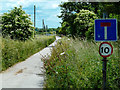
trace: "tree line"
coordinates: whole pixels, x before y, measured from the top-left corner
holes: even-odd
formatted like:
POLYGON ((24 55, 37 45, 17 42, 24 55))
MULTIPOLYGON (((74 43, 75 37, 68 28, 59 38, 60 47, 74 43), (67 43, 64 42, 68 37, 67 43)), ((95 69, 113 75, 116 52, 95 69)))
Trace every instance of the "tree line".
POLYGON ((93 39, 94 33, 94 20, 100 18, 113 18, 117 19, 118 25, 118 34, 120 38, 120 2, 88 2, 90 3, 84 2, 63 2, 59 5, 61 9, 61 15, 57 17, 62 19, 61 26, 62 27, 54 28, 48 28, 48 26, 44 24, 44 19, 43 22, 43 27, 42 29, 38 28, 35 28, 32 26, 33 24, 28 14, 27 15, 23 9, 22 11, 22 6, 18 7, 16 7, 12 10, 7 13, 4 13, 2 16, 2 26, 1 24, 2 30, 2 36, 4 37, 8 36, 12 39, 22 40, 24 41, 31 38, 34 38, 35 32, 35 31, 39 31, 36 33, 48 32, 52 32, 54 31, 58 33, 58 34, 62 34, 70 36, 74 38, 74 37, 78 37, 90 39, 93 39))
POLYGON ((100 18, 100 19, 105 18, 113 18, 117 19, 118 25, 118 32, 119 30, 118 34, 120 38, 120 26, 119 28, 120 24, 120 2, 88 2, 90 3, 84 2, 64 2, 59 5, 61 9, 61 15, 59 16, 58 17, 62 19, 61 26, 59 30, 59 33, 66 35, 71 36, 74 38, 75 37, 80 37, 89 39, 93 39, 94 29, 94 20, 100 18))
POLYGON ((47 34, 45 33, 53 34, 58 33, 59 29, 57 28, 44 28, 46 29, 42 28, 36 28, 38 27, 35 28, 36 34, 47 34))

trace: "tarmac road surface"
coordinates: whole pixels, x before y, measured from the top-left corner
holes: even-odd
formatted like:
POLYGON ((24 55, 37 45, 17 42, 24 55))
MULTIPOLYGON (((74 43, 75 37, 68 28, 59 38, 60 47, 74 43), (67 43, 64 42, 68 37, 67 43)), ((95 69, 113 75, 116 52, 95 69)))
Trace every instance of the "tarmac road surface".
MULTIPOLYGON (((61 37, 56 36, 56 40, 50 45, 39 52, 33 55, 24 61, 17 64, 13 66, 5 71, 1 73, 0 72, 0 77, 2 76, 2 78, 0 78, 0 84, 2 83, 2 88, 43 88, 44 79, 45 75, 44 76, 43 62, 41 60, 42 56, 49 55, 51 54, 51 50, 53 45, 54 47, 58 39, 61 39, 61 37)), ((0 86, 1 88, 1 84, 0 86)))

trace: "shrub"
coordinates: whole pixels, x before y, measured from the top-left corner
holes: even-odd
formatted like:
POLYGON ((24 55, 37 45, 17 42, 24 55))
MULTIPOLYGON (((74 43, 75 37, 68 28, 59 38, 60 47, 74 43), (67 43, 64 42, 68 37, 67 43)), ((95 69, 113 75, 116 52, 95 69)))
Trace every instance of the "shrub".
POLYGON ((29 15, 26 14, 25 11, 22 10, 22 6, 18 7, 20 8, 15 7, 13 10, 9 11, 9 13, 4 13, 2 17, 2 33, 3 37, 9 36, 11 39, 24 40, 26 40, 32 37, 34 37, 34 27, 32 26, 32 22, 30 20, 29 15))
POLYGON ((94 34, 93 36, 94 30, 94 20, 97 19, 97 15, 93 12, 88 10, 82 10, 84 9, 80 10, 80 12, 75 14, 77 15, 75 16, 77 16, 74 21, 75 26, 76 24, 77 35, 81 37, 87 37, 88 39, 93 38, 94 34))
POLYGON ((70 34, 70 27, 69 23, 65 22, 64 23, 63 21, 62 26, 59 30, 60 35, 61 34, 65 34, 64 35, 70 34))

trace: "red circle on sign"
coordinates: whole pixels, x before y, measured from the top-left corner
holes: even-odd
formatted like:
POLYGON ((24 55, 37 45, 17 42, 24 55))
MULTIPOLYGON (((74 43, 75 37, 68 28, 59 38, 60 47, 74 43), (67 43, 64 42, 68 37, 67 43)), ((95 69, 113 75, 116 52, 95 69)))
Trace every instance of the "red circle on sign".
MULTIPOLYGON (((113 52, 113 48, 111 44, 107 42, 102 42, 99 47, 99 54, 103 57, 109 57, 113 52), (108 55, 104 55, 100 52, 102 51, 100 50, 102 45, 103 45, 106 44, 110 47, 110 51, 108 55)), ((108 48, 108 47, 107 46, 107 48, 108 48)))

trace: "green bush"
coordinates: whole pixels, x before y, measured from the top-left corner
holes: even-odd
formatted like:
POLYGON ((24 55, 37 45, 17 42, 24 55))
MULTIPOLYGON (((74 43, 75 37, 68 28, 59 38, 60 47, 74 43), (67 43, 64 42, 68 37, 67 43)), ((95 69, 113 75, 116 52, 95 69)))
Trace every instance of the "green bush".
POLYGON ((77 15, 75 16, 77 16, 74 21, 75 26, 76 24, 77 35, 81 37, 87 37, 87 39, 93 38, 94 34, 93 36, 94 32, 94 20, 97 19, 97 15, 93 12, 88 10, 82 10, 84 9, 80 10, 80 12, 75 14, 77 15))
MULTIPOLYGON (((44 63, 44 67, 46 71, 46 75, 45 86, 47 88, 102 88, 102 58, 99 54, 99 51, 98 53, 100 43, 91 42, 85 41, 79 41, 77 38, 76 40, 70 39, 70 40, 65 38, 65 39, 62 40, 58 42, 55 48, 53 48, 51 57, 49 59, 43 58, 44 63)), ((118 90, 120 87, 120 75, 119 68, 120 70, 119 64, 118 47, 118 43, 114 42, 115 43, 112 43, 114 50, 113 54, 109 57, 106 59, 108 59, 107 68, 107 88, 111 89, 110 88, 118 90)))
POLYGON ((82 9, 82 10, 79 11, 79 13, 76 13, 72 14, 70 20, 66 21, 63 21, 61 24, 61 28, 59 29, 59 33, 66 35, 72 36, 73 38, 77 36, 78 37, 85 38, 86 37, 88 39, 93 39, 94 33, 94 20, 98 18, 96 14, 94 12, 87 10, 82 9))
POLYGON ((24 40, 26 40, 32 37, 34 37, 34 26, 33 28, 32 23, 30 19, 28 14, 24 13, 26 12, 22 10, 22 6, 18 7, 20 8, 15 7, 13 10, 9 11, 9 13, 4 13, 2 17, 2 33, 3 37, 9 36, 11 39, 24 40))
POLYGON ((63 21, 62 26, 59 30, 59 33, 61 34, 68 35, 66 34, 71 34, 70 31, 70 26, 68 22, 64 22, 63 21))
POLYGON ((23 61, 29 57, 30 56, 39 51, 50 44, 55 40, 55 36, 35 36, 37 37, 32 40, 27 40, 24 42, 18 40, 14 41, 16 40, 12 40, 8 38, 3 38, 2 41, 2 46, 1 43, 0 44, 2 47, 2 70, 5 70, 15 64, 19 62, 23 61))

